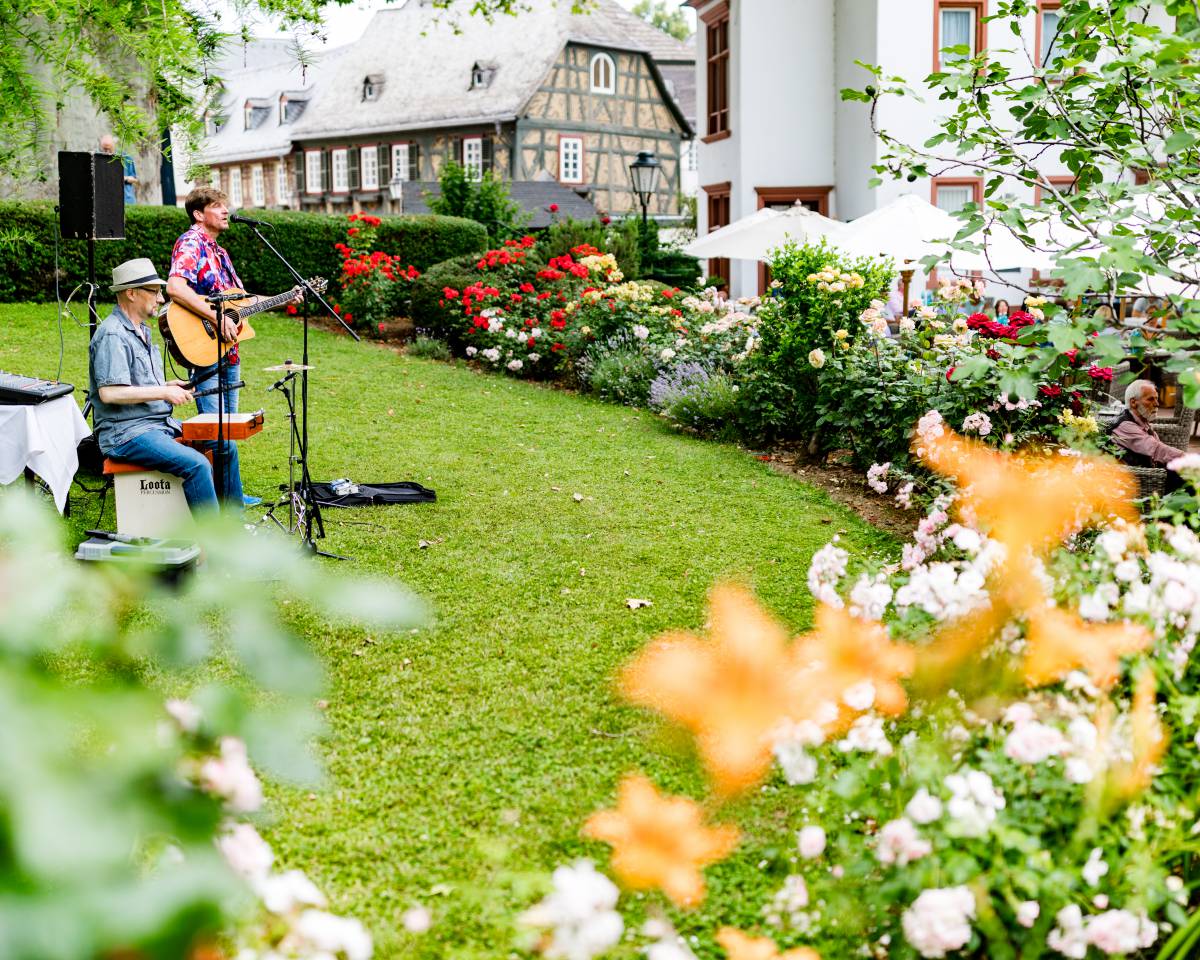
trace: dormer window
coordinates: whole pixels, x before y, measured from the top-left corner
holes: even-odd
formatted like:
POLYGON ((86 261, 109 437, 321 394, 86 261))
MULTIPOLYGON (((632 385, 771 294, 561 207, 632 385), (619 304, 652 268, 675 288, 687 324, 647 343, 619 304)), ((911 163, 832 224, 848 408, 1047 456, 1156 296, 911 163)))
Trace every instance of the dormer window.
POLYGON ((491 85, 498 68, 496 63, 491 62, 476 62, 472 69, 471 78, 469 90, 484 89, 491 85))
POLYGON ((244 101, 244 130, 254 130, 263 124, 269 117, 271 113, 271 101, 251 98, 244 101))
POLYGON ((362 101, 377 101, 381 95, 383 84, 383 75, 367 75, 364 79, 362 85, 362 101))
POLYGON ((226 121, 226 118, 207 110, 204 115, 204 123, 205 131, 208 136, 214 136, 220 133, 226 121))
POLYGON ((279 114, 278 121, 281 126, 287 123, 287 113, 288 99, 286 95, 281 95, 279 102, 279 114))
POLYGON ((248 104, 244 108, 244 129, 249 130, 253 129, 253 116, 254 112, 252 107, 248 104))
POLYGON ((282 93, 279 98, 278 108, 280 125, 287 125, 292 123, 301 116, 308 104, 308 92, 300 91, 301 92, 282 93))
POLYGON ((615 93, 615 63, 609 55, 602 53, 598 53, 592 57, 590 70, 591 84, 591 92, 610 95, 615 93))

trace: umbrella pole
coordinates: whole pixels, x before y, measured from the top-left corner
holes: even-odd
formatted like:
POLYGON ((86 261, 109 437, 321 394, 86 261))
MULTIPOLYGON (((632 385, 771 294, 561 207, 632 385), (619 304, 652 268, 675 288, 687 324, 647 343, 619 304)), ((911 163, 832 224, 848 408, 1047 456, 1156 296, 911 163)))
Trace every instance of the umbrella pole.
POLYGON ((902 315, 907 316, 909 311, 909 306, 910 286, 913 276, 915 268, 908 267, 900 270, 902 281, 902 294, 903 308, 902 315))

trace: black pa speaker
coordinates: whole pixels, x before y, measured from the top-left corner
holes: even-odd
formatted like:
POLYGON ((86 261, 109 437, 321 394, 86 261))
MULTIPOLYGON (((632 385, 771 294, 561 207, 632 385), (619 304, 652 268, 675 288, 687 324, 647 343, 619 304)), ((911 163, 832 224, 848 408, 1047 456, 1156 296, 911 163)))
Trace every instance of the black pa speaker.
POLYGON ((59 151, 58 155, 60 232, 64 239, 124 239, 124 168, 122 156, 113 154, 59 151))

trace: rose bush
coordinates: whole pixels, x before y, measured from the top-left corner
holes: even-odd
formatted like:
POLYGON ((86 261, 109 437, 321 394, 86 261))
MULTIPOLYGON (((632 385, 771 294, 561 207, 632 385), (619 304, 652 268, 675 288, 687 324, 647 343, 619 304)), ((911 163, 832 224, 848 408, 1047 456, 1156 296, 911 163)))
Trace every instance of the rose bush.
MULTIPOLYGON (((374 330, 382 323, 407 313, 406 304, 413 283, 421 274, 410 264, 406 266, 397 258, 373 248, 381 219, 370 214, 348 214, 347 240, 334 246, 342 257, 339 280, 340 294, 333 308, 345 322, 361 329, 374 330)), ((289 307, 290 314, 297 311, 289 307)))

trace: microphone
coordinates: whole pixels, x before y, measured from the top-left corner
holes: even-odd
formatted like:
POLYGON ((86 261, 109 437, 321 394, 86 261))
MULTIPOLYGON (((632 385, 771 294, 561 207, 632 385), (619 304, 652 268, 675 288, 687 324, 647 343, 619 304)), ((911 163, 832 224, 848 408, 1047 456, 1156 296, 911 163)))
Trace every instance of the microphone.
POLYGON ((273 227, 272 223, 247 217, 240 214, 234 214, 229 217, 231 223, 240 223, 257 227, 273 227))
POLYGON ((296 377, 297 375, 296 371, 291 371, 275 383, 271 387, 267 388, 267 392, 280 389, 287 383, 296 377))

